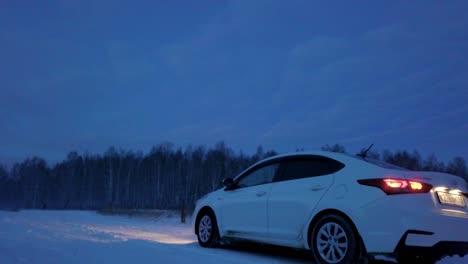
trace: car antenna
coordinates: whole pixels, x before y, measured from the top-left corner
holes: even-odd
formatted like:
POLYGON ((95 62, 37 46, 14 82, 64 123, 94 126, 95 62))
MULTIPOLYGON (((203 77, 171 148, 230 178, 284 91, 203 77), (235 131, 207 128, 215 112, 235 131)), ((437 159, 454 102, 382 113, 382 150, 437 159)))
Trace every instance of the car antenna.
POLYGON ((374 144, 372 143, 366 150, 362 151, 361 152, 356 155, 365 159, 367 158, 367 154, 371 148, 372 148, 374 144))

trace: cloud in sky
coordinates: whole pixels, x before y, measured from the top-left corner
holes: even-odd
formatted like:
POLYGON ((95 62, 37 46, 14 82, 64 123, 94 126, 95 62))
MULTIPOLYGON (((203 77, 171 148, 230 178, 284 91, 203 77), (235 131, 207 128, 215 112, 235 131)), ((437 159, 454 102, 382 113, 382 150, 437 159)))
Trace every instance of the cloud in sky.
POLYGON ((468 158, 466 134, 468 64, 465 59, 468 55, 467 19, 463 11, 468 6, 463 0, 444 3, 433 1, 393 1, 389 3, 364 2, 361 6, 354 3, 312 3, 308 1, 210 1, 195 4, 184 1, 167 3, 138 3, 106 1, 48 1, 35 6, 0 3, 0 85, 0 120, 3 128, 0 132, 0 155, 7 157, 44 156, 51 160, 61 159, 70 150, 101 152, 111 145, 135 149, 148 149, 154 144, 168 140, 181 144, 213 144, 220 139, 237 149, 253 152, 259 143, 282 151, 292 151, 298 148, 317 148, 326 143, 343 142, 353 150, 373 142, 381 148, 416 148, 426 153, 435 152, 446 158, 461 155, 468 158))

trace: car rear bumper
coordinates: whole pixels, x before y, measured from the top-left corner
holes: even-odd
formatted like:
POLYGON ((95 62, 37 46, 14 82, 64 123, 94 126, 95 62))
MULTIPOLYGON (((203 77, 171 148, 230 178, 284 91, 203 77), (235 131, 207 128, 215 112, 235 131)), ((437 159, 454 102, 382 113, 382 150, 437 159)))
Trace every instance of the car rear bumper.
POLYGON ((421 246, 408 245, 407 242, 408 236, 416 234, 417 235, 425 235, 428 237, 434 235, 429 232, 423 232, 415 230, 408 230, 403 236, 397 246, 395 250, 393 255, 397 258, 405 258, 405 256, 409 256, 418 257, 422 259, 429 259, 431 260, 440 258, 444 256, 449 256, 456 255, 463 256, 468 255, 468 242, 450 241, 441 241, 429 247, 421 246))
POLYGON ((425 216, 424 218, 415 218, 412 224, 411 228, 426 231, 432 234, 406 233, 407 235, 405 241, 405 245, 409 246, 432 247, 439 243, 444 241, 463 242, 468 242, 468 215, 449 215, 442 211, 438 211, 425 216))
POLYGON ((456 245, 455 248, 459 245, 463 245, 468 242, 468 214, 466 211, 441 208, 435 208, 430 204, 424 205, 425 201, 424 196, 414 198, 396 197, 392 198, 392 203, 385 199, 378 201, 356 211, 352 216, 363 240, 368 253, 379 253, 392 254, 404 247, 412 249, 427 248, 435 250, 439 249, 443 251, 447 246, 456 245), (426 209, 430 205, 434 208, 431 211, 426 209), (401 199, 399 203, 394 202, 401 199), (372 212, 371 216, 368 212, 372 212))

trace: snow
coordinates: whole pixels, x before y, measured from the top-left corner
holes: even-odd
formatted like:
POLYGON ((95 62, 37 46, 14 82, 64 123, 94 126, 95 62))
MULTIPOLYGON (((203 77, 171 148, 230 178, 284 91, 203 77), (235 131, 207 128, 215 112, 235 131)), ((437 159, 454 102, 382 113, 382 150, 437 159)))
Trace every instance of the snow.
MULTIPOLYGON (((186 224, 181 224, 177 217, 166 214, 152 218, 144 218, 121 216, 102 215, 92 211, 51 211, 26 210, 17 212, 0 211, 0 264, 21 263, 111 263, 115 264, 136 262, 141 263, 204 263, 208 264, 221 263, 254 263, 258 264, 267 263, 311 263, 309 254, 292 250, 259 250, 260 247, 240 248, 232 248, 228 247, 213 249, 206 249, 199 246, 191 229, 190 218, 186 224)), ((468 263, 468 258, 451 257, 438 262, 443 264, 456 263, 468 263)))
POLYGON ((456 256, 454 257, 448 257, 444 258, 441 260, 436 263, 438 264, 467 264, 468 262, 468 258, 467 256, 463 257, 456 256))
POLYGON ((373 257, 375 258, 373 259, 378 260, 387 261, 389 263, 397 263, 397 261, 393 258, 388 257, 384 255, 378 255, 373 257))
POLYGON ((190 218, 186 224, 181 224, 177 217, 141 218, 134 217, 101 215, 91 211, 50 211, 27 210, 16 212, 0 211, 0 264, 19 263, 132 263, 136 261, 140 263, 268 263, 311 263, 305 259, 298 259, 241 250, 233 250, 228 248, 214 249, 206 249, 199 246, 191 229, 190 218))

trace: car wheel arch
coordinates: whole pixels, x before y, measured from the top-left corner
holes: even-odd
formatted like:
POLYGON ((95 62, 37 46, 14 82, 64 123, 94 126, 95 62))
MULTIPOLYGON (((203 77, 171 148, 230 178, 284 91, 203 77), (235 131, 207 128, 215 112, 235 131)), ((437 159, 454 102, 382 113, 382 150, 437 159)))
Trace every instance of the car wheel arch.
POLYGON ((318 222, 319 219, 326 215, 331 215, 333 214, 338 215, 344 218, 352 226, 353 230, 358 236, 362 244, 365 253, 366 252, 367 252, 365 243, 362 238, 355 224, 349 216, 345 213, 337 209, 324 209, 315 215, 308 225, 307 236, 307 240, 306 240, 308 248, 311 248, 311 243, 310 239, 314 225, 318 222))
MULTIPOLYGON (((213 209, 209 206, 205 206, 199 210, 195 220, 195 223, 198 223, 198 222, 203 214, 204 213, 208 213, 212 214, 216 221, 217 219, 216 215, 213 209)), ((199 233, 198 232, 198 225, 196 224, 195 227, 195 234, 199 233)))

